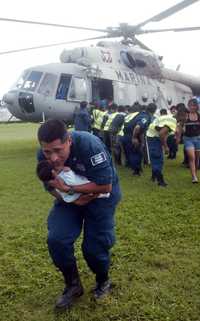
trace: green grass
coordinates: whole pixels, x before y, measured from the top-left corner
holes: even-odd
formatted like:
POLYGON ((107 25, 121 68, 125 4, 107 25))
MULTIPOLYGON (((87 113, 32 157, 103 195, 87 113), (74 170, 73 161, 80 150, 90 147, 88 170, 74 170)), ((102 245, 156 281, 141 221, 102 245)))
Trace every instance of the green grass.
POLYGON ((35 155, 37 147, 36 136, 38 125, 34 124, 5 124, 0 126, 0 166, 1 170, 0 189, 0 320, 7 321, 132 321, 200 321, 200 252, 199 248, 200 238, 200 196, 198 184, 192 185, 189 171, 180 166, 182 155, 175 161, 166 161, 165 170, 166 179, 170 185, 166 188, 161 188, 150 182, 150 169, 146 167, 142 178, 133 177, 127 168, 118 168, 123 194, 123 200, 119 206, 116 217, 117 242, 112 252, 111 276, 115 287, 112 295, 97 303, 92 300, 90 290, 94 283, 94 277, 87 267, 82 257, 79 242, 76 250, 83 283, 85 288, 85 294, 70 311, 60 314, 55 314, 53 307, 57 295, 62 291, 63 283, 61 275, 56 271, 48 255, 46 244, 46 217, 52 201, 50 195, 44 192, 35 175, 35 155))

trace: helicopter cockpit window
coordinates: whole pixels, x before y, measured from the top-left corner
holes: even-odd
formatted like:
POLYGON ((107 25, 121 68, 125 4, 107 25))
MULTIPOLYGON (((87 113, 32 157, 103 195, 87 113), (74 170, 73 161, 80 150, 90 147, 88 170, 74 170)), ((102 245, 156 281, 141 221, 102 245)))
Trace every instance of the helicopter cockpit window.
POLYGON ((87 100, 87 90, 86 83, 85 79, 77 77, 73 77, 71 82, 69 94, 69 99, 78 101, 82 101, 87 100))
POLYGON ((23 71, 23 72, 18 79, 13 85, 11 88, 11 89, 15 90, 13 89, 18 89, 22 88, 23 85, 25 80, 27 77, 29 72, 31 71, 28 70, 27 70, 23 71))
POLYGON ((71 75, 63 74, 62 73, 60 80, 57 90, 56 97, 56 99, 61 99, 66 100, 67 98, 69 87, 71 79, 71 75))
POLYGON ((42 94, 46 96, 52 96, 54 92, 55 87, 57 78, 56 75, 48 73, 46 73, 43 78, 38 90, 38 93, 42 94))
POLYGON ((29 75, 27 79, 25 81, 22 88, 25 90, 31 91, 33 92, 36 88, 42 76, 42 72, 36 71, 32 71, 29 75))

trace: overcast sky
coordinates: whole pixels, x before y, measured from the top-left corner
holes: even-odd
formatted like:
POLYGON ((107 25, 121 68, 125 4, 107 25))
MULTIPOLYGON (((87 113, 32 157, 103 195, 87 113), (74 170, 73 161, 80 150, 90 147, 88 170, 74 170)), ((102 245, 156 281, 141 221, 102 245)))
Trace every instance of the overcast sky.
MULTIPOLYGON (((121 1, 111 0, 103 0, 99 1, 93 0, 72 0, 74 1, 60 0, 53 1, 45 0, 33 0, 35 1, 21 0, 16 1, 10 0, 1 0, 1 6, 0 17, 27 20, 31 20, 96 28, 105 28, 109 26, 115 27, 124 22, 134 25, 180 2, 180 0, 167 0, 163 1, 159 0, 125 0, 121 1)), ((176 69, 177 65, 181 63, 181 71, 195 75, 200 76, 200 45, 199 41, 200 37, 200 31, 187 32, 154 34, 137 37, 158 54, 164 56, 164 62, 166 67, 176 69)), ((91 37, 99 36, 99 33, 93 32, 80 31, 69 29, 38 26, 7 22, 0 21, 1 33, 0 48, 0 52, 17 49, 86 38, 91 37)), ((4 55, 0 55, 0 98, 16 80, 24 69, 33 66, 59 61, 59 54, 65 48, 73 48, 76 46, 86 46, 97 43, 94 41, 75 45, 62 46, 4 55)), ((164 28, 194 26, 200 25, 199 21, 200 11, 200 0, 198 2, 161 22, 148 24, 143 28, 164 28)))

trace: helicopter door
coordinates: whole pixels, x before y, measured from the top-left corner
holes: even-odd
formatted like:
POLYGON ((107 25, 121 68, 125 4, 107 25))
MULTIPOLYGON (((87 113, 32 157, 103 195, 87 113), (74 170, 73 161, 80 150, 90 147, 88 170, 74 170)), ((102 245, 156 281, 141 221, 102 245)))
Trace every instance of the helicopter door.
POLYGON ((105 100, 103 99, 109 100, 113 100, 113 85, 112 80, 102 79, 94 79, 96 80, 92 80, 92 100, 105 100))
POLYGON ((132 84, 124 83, 118 81, 114 81, 113 83, 114 89, 115 103, 117 103, 119 105, 131 105, 138 100, 137 94, 137 90, 136 86, 132 84))

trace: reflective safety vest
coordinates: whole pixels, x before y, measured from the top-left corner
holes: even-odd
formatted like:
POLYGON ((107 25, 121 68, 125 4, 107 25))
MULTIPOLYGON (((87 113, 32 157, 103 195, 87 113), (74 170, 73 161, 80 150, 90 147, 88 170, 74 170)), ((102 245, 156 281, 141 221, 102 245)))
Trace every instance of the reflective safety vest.
POLYGON ((113 113, 108 115, 108 120, 107 120, 103 129, 105 131, 109 131, 111 124, 113 120, 118 113, 119 112, 115 112, 113 113))
POLYGON ((101 130, 103 119, 107 112, 108 111, 105 111, 99 110, 99 112, 96 122, 96 127, 95 128, 99 130, 101 130))
POLYGON ((121 128, 118 134, 120 136, 124 136, 124 128, 126 125, 127 124, 135 117, 140 113, 138 112, 135 112, 131 113, 125 116, 124 123, 121 128))
POLYGON ((160 116, 154 119, 152 123, 150 124, 148 129, 147 132, 147 136, 150 137, 159 137, 159 132, 158 128, 162 128, 166 126, 167 127, 169 128, 170 132, 175 133, 177 125, 177 121, 176 120, 173 116, 169 115, 162 115, 164 116, 160 116))
POLYGON ((97 120, 99 115, 101 111, 100 110, 95 108, 96 109, 93 109, 92 113, 93 123, 92 127, 94 128, 98 128, 96 127, 97 125, 97 120))

